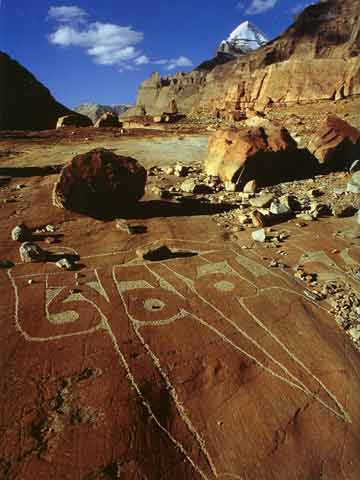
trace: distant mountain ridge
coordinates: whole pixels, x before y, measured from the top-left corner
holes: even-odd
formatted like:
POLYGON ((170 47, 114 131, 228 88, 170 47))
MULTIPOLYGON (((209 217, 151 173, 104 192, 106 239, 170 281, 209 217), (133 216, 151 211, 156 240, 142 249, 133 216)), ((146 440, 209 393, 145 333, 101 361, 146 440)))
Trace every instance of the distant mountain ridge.
POLYGON ((39 130, 56 128, 58 117, 73 113, 72 111, 55 100, 48 89, 36 79, 34 75, 24 67, 3 52, 0 52, 0 130, 39 130))
POLYGON ((118 116, 120 116, 125 112, 132 106, 128 105, 117 104, 113 105, 105 105, 93 103, 85 103, 78 106, 74 109, 77 113, 88 116, 95 123, 105 112, 112 112, 118 116))

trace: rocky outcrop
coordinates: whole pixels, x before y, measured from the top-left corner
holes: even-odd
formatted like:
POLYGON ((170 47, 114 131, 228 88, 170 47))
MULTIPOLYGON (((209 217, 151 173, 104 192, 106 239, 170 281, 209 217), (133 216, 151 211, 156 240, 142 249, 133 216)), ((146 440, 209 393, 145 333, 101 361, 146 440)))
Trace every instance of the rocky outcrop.
POLYGON ((97 128, 114 127, 114 128, 121 127, 122 125, 117 115, 111 112, 106 112, 98 119, 94 126, 97 128))
POLYGON ((329 168, 341 168, 348 167, 356 160, 360 160, 360 131, 338 117, 333 116, 327 118, 325 122, 313 136, 310 141, 308 147, 309 151, 318 159, 319 163, 324 164, 329 168))
POLYGON ((296 157, 297 145, 286 129, 272 126, 266 128, 228 129, 219 130, 209 138, 208 154, 205 160, 205 170, 208 175, 217 176, 224 182, 230 182, 242 187, 251 180, 255 180, 258 186, 274 179, 288 178, 294 169, 292 159, 296 157))
POLYGON ((176 100, 180 114, 207 115, 233 118, 234 112, 253 108, 263 110, 275 104, 310 103, 322 100, 336 100, 360 94, 360 6, 360 0, 330 0, 309 7, 299 16, 297 20, 283 35, 259 49, 235 60, 218 65, 216 60, 205 62, 191 73, 162 78, 156 72, 140 86, 137 103, 149 114, 161 113, 172 98, 176 100))
POLYGON ((127 210, 144 195, 147 173, 145 169, 134 158, 119 156, 106 149, 96 149, 86 153, 75 156, 69 164, 64 167, 53 189, 53 202, 54 206, 88 214, 101 215, 108 215, 116 211, 127 210))
POLYGON ((81 115, 77 113, 72 113, 72 114, 60 117, 57 122, 56 126, 57 130, 58 128, 69 127, 88 127, 93 126, 91 119, 83 115, 81 115))
POLYGON ((0 130, 34 130, 51 129, 55 128, 58 118, 72 113, 69 109, 57 102, 52 96, 48 89, 43 85, 26 69, 17 62, 1 51, 0 54, 0 130))
POLYGON ((128 110, 130 106, 121 104, 117 105, 104 105, 93 103, 86 103, 78 106, 74 110, 79 113, 89 117, 93 121, 94 125, 104 113, 110 112, 114 113, 116 116, 120 116, 128 110))

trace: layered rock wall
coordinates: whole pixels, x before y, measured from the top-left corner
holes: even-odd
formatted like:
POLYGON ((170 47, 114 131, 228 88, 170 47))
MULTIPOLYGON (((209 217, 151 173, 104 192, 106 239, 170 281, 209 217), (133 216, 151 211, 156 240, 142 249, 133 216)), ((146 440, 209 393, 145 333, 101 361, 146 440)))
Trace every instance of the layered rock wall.
POLYGON ((140 86, 137 102, 137 106, 145 109, 146 113, 151 115, 161 113, 172 99, 176 100, 180 113, 198 115, 214 115, 224 117, 233 115, 234 111, 250 109, 263 109, 274 104, 308 103, 326 100, 336 100, 360 94, 360 0, 330 0, 308 7, 285 33, 262 48, 233 61, 217 65, 216 61, 205 62, 191 73, 162 78, 156 72, 140 86))

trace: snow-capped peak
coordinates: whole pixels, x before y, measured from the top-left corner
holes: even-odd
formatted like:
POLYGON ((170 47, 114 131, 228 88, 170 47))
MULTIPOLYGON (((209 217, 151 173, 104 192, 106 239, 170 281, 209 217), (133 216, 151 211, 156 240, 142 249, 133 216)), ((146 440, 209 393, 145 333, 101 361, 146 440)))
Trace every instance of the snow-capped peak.
POLYGON ((268 40, 264 34, 254 25, 250 21, 245 21, 238 26, 229 36, 226 40, 222 41, 218 49, 218 53, 226 53, 234 56, 238 56, 256 49, 266 44, 268 40))

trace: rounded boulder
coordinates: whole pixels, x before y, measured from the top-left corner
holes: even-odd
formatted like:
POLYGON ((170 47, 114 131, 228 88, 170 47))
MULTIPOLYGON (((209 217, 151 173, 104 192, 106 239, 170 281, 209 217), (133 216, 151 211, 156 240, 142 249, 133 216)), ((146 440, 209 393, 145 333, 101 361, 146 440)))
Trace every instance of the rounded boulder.
POLYGON ((147 173, 144 167, 133 158, 117 155, 111 151, 104 149, 96 149, 86 153, 75 156, 72 161, 63 168, 53 190, 53 203, 56 207, 89 214, 109 214, 113 212, 126 211, 137 203, 145 193, 147 173))

